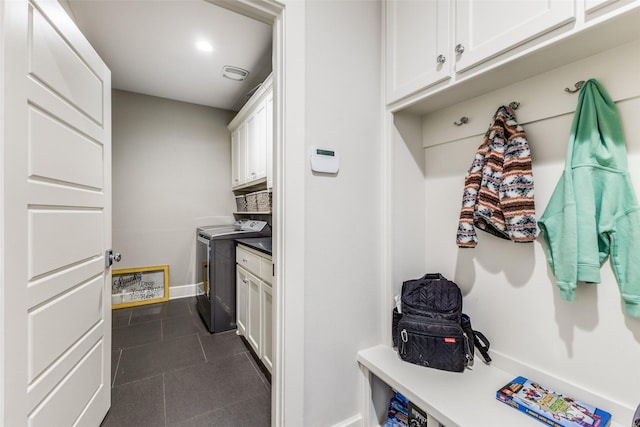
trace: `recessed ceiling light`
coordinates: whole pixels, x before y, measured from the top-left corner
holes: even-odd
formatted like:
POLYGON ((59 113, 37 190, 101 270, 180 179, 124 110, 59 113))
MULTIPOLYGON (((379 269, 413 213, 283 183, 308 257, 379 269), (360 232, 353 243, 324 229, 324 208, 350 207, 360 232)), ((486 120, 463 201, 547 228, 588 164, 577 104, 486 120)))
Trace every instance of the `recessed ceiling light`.
POLYGON ((249 73, 250 72, 241 68, 227 65, 223 67, 222 72, 223 77, 227 78, 232 80, 241 81, 245 80, 249 73))
POLYGON ((204 40, 200 40, 195 43, 197 49, 204 52, 212 52, 213 50, 213 46, 208 42, 204 40))

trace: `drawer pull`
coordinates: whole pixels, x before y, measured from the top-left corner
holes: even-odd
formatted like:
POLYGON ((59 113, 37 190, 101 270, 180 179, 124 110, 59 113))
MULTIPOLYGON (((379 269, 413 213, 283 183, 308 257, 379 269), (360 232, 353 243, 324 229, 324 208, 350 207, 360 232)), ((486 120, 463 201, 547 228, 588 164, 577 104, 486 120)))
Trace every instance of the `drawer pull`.
POLYGON ((438 64, 444 64, 446 61, 446 57, 444 55, 440 54, 437 58, 436 60, 438 64))
POLYGON ((461 44, 457 44, 455 47, 455 53, 459 55, 460 55, 465 52, 465 47, 461 44))

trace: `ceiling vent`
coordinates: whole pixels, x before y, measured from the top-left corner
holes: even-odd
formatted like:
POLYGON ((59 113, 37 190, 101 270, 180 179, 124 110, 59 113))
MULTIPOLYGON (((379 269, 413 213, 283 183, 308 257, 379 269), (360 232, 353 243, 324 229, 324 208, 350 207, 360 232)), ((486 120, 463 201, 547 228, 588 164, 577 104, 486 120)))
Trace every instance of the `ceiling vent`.
POLYGON ((244 81, 250 72, 241 68, 227 65, 223 67, 222 72, 222 76, 229 79, 237 81, 244 81))

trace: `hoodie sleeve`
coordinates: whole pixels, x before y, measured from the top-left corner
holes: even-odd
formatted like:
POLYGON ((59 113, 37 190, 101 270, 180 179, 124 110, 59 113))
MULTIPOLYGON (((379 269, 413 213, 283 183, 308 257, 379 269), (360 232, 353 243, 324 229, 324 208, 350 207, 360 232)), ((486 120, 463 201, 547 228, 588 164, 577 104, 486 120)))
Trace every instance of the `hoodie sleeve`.
POLYGON ((575 302, 575 291, 577 279, 577 254, 578 250, 577 221, 577 213, 570 172, 565 170, 553 193, 548 205, 538 224, 546 246, 547 258, 550 268, 555 278, 563 300, 575 302))
POLYGON ((638 255, 640 252, 640 209, 637 205, 617 218, 615 222, 615 228, 610 234, 610 241, 611 245, 610 254, 610 259, 620 290, 621 296, 624 302, 626 313, 631 316, 640 318, 640 263, 638 263, 638 255))

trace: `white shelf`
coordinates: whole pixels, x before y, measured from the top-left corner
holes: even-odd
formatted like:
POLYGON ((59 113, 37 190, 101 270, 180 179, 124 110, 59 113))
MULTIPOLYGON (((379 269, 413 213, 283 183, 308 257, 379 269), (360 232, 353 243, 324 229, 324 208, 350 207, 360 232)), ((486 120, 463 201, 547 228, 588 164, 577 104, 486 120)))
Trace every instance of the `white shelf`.
MULTIPOLYGON (((477 356, 473 368, 462 373, 456 373, 427 368, 405 362, 400 359, 394 349, 384 345, 379 345, 358 352, 357 360, 367 370, 395 390, 401 393, 416 405, 447 427, 513 426, 524 427, 540 427, 542 423, 496 399, 496 391, 518 375, 507 372, 490 365, 486 365, 477 356)), ((610 427, 620 427, 623 425, 612 422, 610 427)), ((371 393, 371 389, 364 392, 371 393)))
POLYGON ((273 213, 270 211, 236 211, 238 212, 234 212, 234 214, 241 215, 270 215, 273 213))

